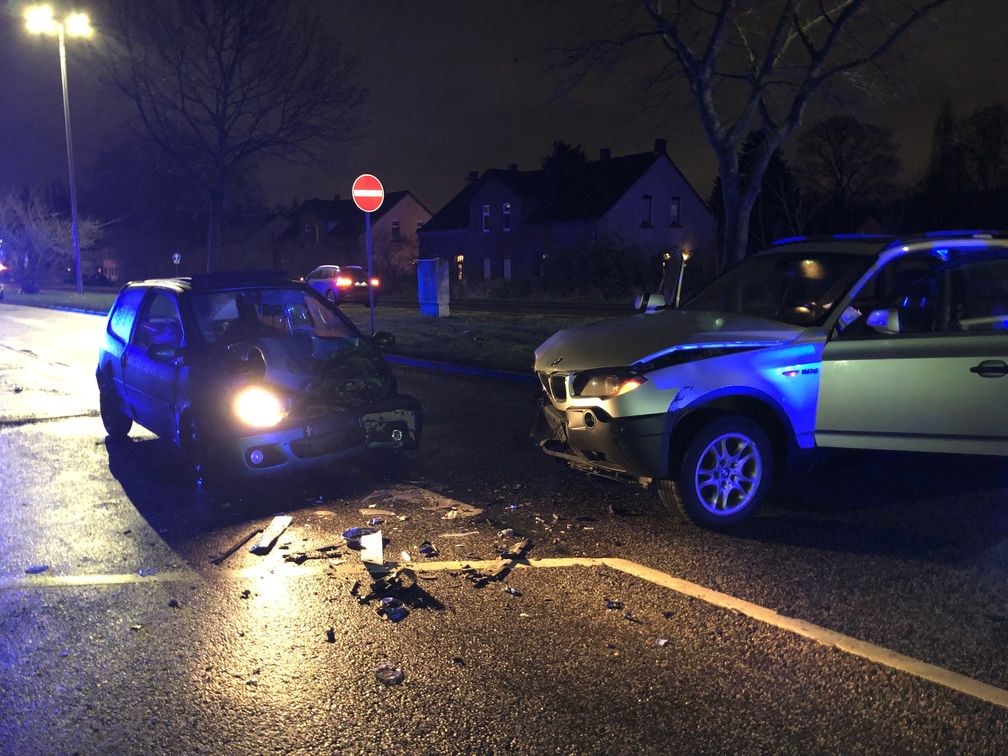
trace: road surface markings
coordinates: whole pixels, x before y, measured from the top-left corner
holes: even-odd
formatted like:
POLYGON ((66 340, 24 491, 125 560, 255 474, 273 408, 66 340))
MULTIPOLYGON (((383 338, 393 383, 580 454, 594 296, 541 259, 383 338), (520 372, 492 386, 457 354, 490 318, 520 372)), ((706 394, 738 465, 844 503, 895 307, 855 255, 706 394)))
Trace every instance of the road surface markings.
MULTIPOLYGON (((607 567, 717 607, 739 613, 757 621, 794 634, 823 646, 844 652, 1004 708, 1008 708, 1008 691, 938 666, 803 620, 783 615, 774 610, 700 585, 623 558, 533 558, 518 560, 512 565, 517 569, 607 567)), ((202 582, 202 575, 192 570, 163 571, 146 577, 138 574, 48 575, 0 578, 0 590, 150 583, 202 582)), ((315 564, 273 564, 238 570, 225 570, 209 574, 227 579, 245 580, 261 578, 268 574, 277 577, 299 577, 320 574, 325 571, 361 573, 360 565, 347 563, 329 567, 326 560, 312 560, 315 564)), ((468 570, 491 570, 510 560, 482 560, 417 562, 405 565, 420 572, 454 572, 468 570)))

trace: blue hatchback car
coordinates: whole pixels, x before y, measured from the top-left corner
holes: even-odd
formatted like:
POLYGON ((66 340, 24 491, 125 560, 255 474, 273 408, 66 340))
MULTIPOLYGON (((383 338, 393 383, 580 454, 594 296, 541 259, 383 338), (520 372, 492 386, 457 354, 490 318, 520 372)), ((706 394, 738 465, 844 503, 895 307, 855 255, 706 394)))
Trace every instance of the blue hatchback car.
POLYGON ((110 311, 96 371, 102 420, 110 437, 126 437, 134 421, 183 449, 197 476, 235 474, 246 477, 292 469, 317 468, 372 450, 400 451, 417 447, 423 420, 418 400, 398 393, 395 379, 379 350, 395 342, 389 333, 365 337, 339 310, 307 286, 275 273, 219 273, 127 283, 110 311))

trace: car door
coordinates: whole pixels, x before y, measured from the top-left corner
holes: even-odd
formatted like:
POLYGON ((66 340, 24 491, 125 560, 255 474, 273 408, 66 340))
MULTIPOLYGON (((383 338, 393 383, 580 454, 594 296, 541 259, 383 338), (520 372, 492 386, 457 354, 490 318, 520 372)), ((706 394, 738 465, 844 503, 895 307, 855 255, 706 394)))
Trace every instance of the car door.
POLYGON ((815 436, 817 445, 862 448, 942 452, 1008 454, 1008 254, 972 253, 940 267, 908 289, 898 301, 899 331, 882 335, 869 328, 853 329, 831 340, 824 349, 815 436))
POLYGON ((143 306, 123 358, 123 378, 126 397, 138 422, 160 436, 171 437, 174 432, 175 409, 180 362, 178 355, 184 340, 183 330, 176 300, 173 294, 164 290, 155 290, 143 306))

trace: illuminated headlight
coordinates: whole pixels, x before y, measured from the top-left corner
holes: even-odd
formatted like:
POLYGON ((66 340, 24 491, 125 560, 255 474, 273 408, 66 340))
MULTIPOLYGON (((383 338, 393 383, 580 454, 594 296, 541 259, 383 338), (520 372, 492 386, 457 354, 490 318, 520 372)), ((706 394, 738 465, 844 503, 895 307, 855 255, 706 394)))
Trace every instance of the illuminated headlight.
POLYGON ((251 386, 243 389, 235 396, 233 408, 235 416, 243 423, 254 428, 267 428, 275 426, 280 423, 284 415, 283 407, 279 398, 269 391, 261 387, 251 386))
POLYGON ((641 386, 647 379, 643 376, 627 370, 600 370, 580 373, 574 376, 572 383, 573 395, 589 398, 605 398, 623 395, 641 386))

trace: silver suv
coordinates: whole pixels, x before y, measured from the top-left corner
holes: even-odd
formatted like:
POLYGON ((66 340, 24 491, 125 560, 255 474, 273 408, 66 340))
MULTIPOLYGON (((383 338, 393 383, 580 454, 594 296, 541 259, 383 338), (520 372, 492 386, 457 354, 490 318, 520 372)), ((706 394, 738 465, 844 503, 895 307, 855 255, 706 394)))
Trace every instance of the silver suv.
POLYGON ((661 501, 701 525, 716 526, 738 523, 756 513, 788 451, 821 447, 1008 455, 1008 238, 1003 233, 966 231, 929 233, 905 238, 852 236, 785 240, 729 269, 679 309, 669 309, 557 332, 535 351, 535 369, 546 395, 533 435, 545 452, 585 472, 657 487, 661 501))

